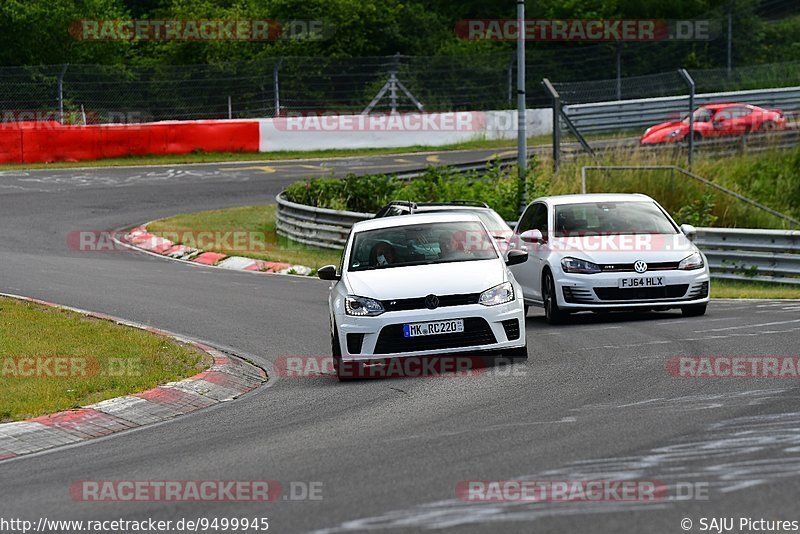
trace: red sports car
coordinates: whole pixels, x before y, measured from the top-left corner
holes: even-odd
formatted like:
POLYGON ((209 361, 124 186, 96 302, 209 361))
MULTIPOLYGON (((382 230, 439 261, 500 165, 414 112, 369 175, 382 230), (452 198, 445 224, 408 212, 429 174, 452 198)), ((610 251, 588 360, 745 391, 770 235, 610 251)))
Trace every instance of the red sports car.
MULTIPOLYGON (((784 129, 786 125, 786 120, 781 110, 770 110, 747 104, 726 103, 724 104, 711 104, 698 108, 694 113, 693 131, 695 140, 725 136, 741 135, 754 132, 784 129)), ((676 142, 688 139, 689 129, 689 120, 688 115, 681 120, 662 123, 647 129, 639 141, 643 144, 650 144, 676 142)))

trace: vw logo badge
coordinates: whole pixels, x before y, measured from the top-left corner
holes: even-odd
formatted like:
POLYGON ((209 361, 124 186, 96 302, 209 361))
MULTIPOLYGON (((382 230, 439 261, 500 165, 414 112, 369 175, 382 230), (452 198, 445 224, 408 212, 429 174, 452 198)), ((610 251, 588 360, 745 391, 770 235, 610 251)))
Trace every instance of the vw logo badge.
POLYGON ((639 260, 634 263, 634 270, 638 273, 642 273, 646 272, 648 268, 647 263, 641 260, 639 260))
POLYGON ((435 295, 432 294, 425 297, 425 304, 428 309, 436 309, 439 305, 439 298, 435 295))

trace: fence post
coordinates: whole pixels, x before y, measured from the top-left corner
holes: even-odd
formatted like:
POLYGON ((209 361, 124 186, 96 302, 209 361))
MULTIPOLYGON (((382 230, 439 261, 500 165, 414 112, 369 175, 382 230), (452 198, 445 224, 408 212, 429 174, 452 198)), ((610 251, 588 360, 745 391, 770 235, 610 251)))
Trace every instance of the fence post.
POLYGON ((518 110, 518 131, 517 148, 518 168, 519 214, 522 214, 527 203, 527 121, 526 78, 526 55, 525 44, 526 34, 523 30, 525 26, 525 0, 517 0, 517 21, 518 25, 517 48, 517 88, 518 110))
POLYGON ((616 48, 616 92, 617 100, 622 100, 621 73, 622 64, 621 60, 621 56, 622 44, 617 41, 616 48))
POLYGON ((228 119, 231 120, 232 118, 232 100, 230 94, 227 99, 228 107, 228 119))
POLYGON ((680 75, 688 85, 689 91, 689 122, 688 143, 688 164, 689 170, 691 170, 693 161, 694 139, 694 109, 695 87, 695 82, 686 69, 681 68, 678 71, 680 75))
POLYGON ((281 66, 283 61, 283 57, 281 55, 277 60, 274 66, 273 73, 274 104, 275 108, 275 116, 278 117, 281 115, 280 92, 279 81, 279 70, 281 66))
POLYGON ((58 78, 58 95, 59 117, 59 121, 63 126, 64 122, 63 92, 63 83, 64 77, 68 67, 68 64, 63 64, 60 72, 58 78))
POLYGON ((511 58, 508 64, 507 71, 507 99, 509 105, 513 102, 513 71, 516 60, 516 56, 511 58))
POLYGON ((561 106, 560 95, 553 86, 549 79, 545 78, 542 82, 543 86, 550 96, 552 100, 553 110, 553 133, 552 137, 553 149, 553 159, 554 171, 558 173, 560 162, 560 124, 561 106))

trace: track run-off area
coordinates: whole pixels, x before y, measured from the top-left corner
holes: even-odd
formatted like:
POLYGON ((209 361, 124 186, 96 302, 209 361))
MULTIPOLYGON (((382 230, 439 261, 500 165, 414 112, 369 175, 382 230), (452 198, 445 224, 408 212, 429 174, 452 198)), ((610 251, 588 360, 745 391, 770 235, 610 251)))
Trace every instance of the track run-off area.
MULTIPOLYGON (((279 377, 241 399, 156 425, 0 463, 0 517, 76 520, 215 518, 269 518, 270 530, 281 532, 449 529, 479 532, 680 532, 682 519, 691 519, 697 532, 702 517, 797 520, 797 496, 800 491, 800 401, 796 378, 680 378, 669 372, 668 361, 680 356, 800 356, 800 302, 714 300, 703 318, 682 318, 679 311, 608 315, 578 314, 568 325, 548 326, 540 309, 531 310, 526 321, 530 359, 470 376, 373 380, 339 383, 332 374, 308 378, 279 377), (270 503, 235 500, 192 502, 153 500, 94 502, 77 499, 70 488, 83 481, 279 481, 283 487, 321 487, 318 498, 279 499, 270 503), (655 481, 670 489, 667 497, 642 503, 614 499, 590 502, 473 502, 456 491, 465 481, 505 481, 513 479, 563 481, 589 479, 655 481)), ((329 356, 327 303, 328 283, 312 278, 232 272, 175 262, 132 251, 82 252, 67 245, 69 232, 118 229, 177 214, 219 208, 271 203, 284 186, 308 175, 395 172, 432 164, 473 161, 497 150, 296 161, 253 162, 146 167, 0 171, 0 291, 108 314, 174 332, 242 355, 266 369, 287 356, 329 356)))

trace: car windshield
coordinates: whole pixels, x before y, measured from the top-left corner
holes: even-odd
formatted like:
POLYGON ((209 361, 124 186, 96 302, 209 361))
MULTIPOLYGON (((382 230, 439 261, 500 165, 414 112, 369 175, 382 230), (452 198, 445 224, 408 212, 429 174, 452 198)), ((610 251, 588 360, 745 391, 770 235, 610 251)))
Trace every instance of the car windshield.
MULTIPOLYGON (((706 108, 702 107, 695 110, 694 115, 694 122, 709 122, 713 114, 713 110, 706 108)), ((689 122, 689 116, 687 115, 683 118, 683 122, 689 122)))
POLYGON ((431 264, 495 259, 498 257, 491 238, 482 224, 476 221, 463 221, 407 225, 363 231, 355 234, 350 251, 348 271, 358 271, 431 264))
POLYGON ((655 203, 647 201, 629 201, 627 202, 599 202, 561 205, 555 206, 555 236, 560 237, 592 235, 648 234, 677 234, 677 229, 655 203))
POLYGON ((448 213, 467 213, 473 215, 477 215, 493 236, 499 236, 504 237, 512 232, 510 228, 498 213, 491 209, 461 210, 454 210, 450 209, 446 210, 440 210, 434 209, 430 210, 426 209, 425 213, 442 211, 446 211, 448 213))

